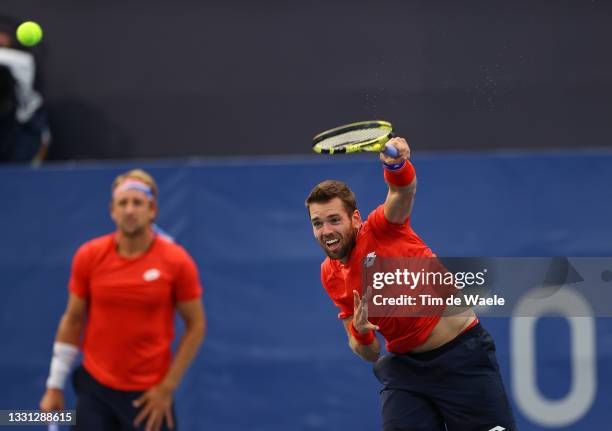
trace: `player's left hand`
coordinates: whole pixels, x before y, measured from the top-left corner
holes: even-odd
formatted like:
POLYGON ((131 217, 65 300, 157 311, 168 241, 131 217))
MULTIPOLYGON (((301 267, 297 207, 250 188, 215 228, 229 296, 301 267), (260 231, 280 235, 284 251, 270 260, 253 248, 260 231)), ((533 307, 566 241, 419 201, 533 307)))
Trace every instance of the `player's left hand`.
POLYGON ((405 160, 410 159, 410 150, 409 146, 407 142, 404 138, 399 137, 395 137, 388 141, 388 143, 396 148, 399 152, 398 158, 393 158, 381 152, 380 155, 380 160, 385 163, 390 164, 396 164, 400 163, 405 160))
POLYGON ((368 308, 367 297, 371 296, 370 294, 360 297, 358 292, 353 289, 354 304, 353 325, 356 330, 361 333, 365 333, 372 330, 379 330, 378 326, 371 323, 368 318, 368 308))
POLYGON ((164 418, 170 430, 174 428, 174 423, 172 413, 173 391, 167 388, 162 385, 158 385, 145 392, 141 397, 133 401, 134 408, 143 406, 134 421, 134 426, 139 427, 142 422, 146 420, 145 431, 160 431, 164 418))

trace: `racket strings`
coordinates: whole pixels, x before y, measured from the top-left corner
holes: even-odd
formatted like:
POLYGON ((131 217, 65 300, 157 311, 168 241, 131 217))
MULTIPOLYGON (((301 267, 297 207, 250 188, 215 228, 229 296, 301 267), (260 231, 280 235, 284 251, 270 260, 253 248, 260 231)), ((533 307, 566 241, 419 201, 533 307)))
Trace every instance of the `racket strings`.
POLYGON ((317 144, 323 149, 338 148, 357 143, 364 142, 374 139, 377 139, 388 134, 388 130, 377 128, 372 128, 370 129, 361 129, 349 131, 341 134, 324 139, 317 144))

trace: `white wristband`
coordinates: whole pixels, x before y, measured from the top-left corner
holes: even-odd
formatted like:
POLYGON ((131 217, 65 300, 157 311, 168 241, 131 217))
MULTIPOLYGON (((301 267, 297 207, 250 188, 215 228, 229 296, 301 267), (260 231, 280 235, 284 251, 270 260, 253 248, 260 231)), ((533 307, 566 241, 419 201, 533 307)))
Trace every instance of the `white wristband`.
POLYGON ((46 387, 63 390, 67 379, 79 351, 78 347, 72 344, 60 342, 55 342, 53 348, 53 356, 50 367, 50 373, 46 383, 46 387))

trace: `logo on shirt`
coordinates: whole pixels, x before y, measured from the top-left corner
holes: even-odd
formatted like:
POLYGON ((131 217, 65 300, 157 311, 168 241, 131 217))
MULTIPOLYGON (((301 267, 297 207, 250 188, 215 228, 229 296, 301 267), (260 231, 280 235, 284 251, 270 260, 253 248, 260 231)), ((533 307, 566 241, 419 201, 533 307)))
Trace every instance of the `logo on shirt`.
POLYGON ((151 268, 144 272, 143 277, 144 280, 148 282, 153 281, 159 278, 161 274, 159 270, 155 268, 151 268))
POLYGON ((495 427, 490 429, 489 431, 502 431, 506 430, 506 428, 498 425, 499 426, 495 426, 495 427))
POLYGON ((373 265, 376 258, 376 254, 373 250, 372 252, 368 253, 365 260, 365 265, 366 267, 370 267, 373 265))

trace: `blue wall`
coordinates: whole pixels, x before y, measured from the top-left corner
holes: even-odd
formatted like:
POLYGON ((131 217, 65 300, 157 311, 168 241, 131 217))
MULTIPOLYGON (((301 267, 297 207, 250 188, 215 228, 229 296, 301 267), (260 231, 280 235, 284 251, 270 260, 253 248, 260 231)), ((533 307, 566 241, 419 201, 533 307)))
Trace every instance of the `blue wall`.
MULTIPOLYGON (((0 328, 4 354, 0 356, 0 408, 35 408, 43 391, 54 333, 65 304, 71 256, 81 242, 114 229, 108 214, 110 183, 116 174, 137 166, 149 170, 158 180, 161 195, 159 224, 188 249, 200 266, 210 327, 205 345, 176 395, 182 430, 371 430, 379 428, 378 384, 369 367, 350 352, 335 310, 320 285, 318 270, 323 254, 313 240, 302 201, 315 183, 326 178, 343 179, 355 190, 362 213, 367 213, 385 198, 385 187, 378 163, 373 157, 321 158, 221 160, 217 162, 192 162, 49 166, 36 171, 6 167, 0 169, 0 224, 4 229, 0 245, 0 328)), ((413 220, 416 231, 439 255, 483 256, 612 256, 612 152, 570 152, 557 154, 517 153, 474 155, 415 156, 419 185, 413 220)), ((542 396, 554 401, 563 400, 571 386, 570 333, 565 318, 543 318, 537 326, 537 383, 542 396)), ((612 392, 606 383, 612 381, 611 319, 597 318, 597 396, 582 417, 560 429, 575 430, 602 429, 612 406, 612 392)), ((497 340, 498 354, 522 430, 542 430, 542 420, 527 416, 515 402, 522 396, 511 387, 510 318, 488 318, 484 323, 497 340)))

